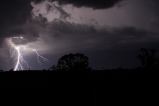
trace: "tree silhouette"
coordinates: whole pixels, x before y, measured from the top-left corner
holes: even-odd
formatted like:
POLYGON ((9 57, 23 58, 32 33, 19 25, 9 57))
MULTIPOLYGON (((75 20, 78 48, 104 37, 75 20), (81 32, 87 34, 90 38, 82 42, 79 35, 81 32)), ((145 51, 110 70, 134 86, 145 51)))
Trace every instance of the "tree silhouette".
POLYGON ((158 51, 154 50, 151 50, 153 49, 149 50, 144 48, 141 48, 140 53, 138 56, 139 60, 140 60, 143 67, 143 68, 148 69, 156 68, 156 67, 158 64, 158 60, 156 56, 156 52, 158 51))
POLYGON ((89 62, 88 61, 88 57, 83 54, 78 53, 76 54, 71 54, 65 55, 60 58, 56 67, 57 70, 66 71, 83 71, 88 69, 89 62))

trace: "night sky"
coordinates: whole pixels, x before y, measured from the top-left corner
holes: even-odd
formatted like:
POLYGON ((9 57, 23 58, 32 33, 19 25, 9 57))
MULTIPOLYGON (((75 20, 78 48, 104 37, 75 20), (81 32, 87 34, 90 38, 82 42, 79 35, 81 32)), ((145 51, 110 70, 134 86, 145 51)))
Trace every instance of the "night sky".
POLYGON ((21 35, 26 39, 24 45, 28 45, 29 47, 36 48, 39 52, 42 55, 49 59, 49 61, 45 63, 41 64, 37 63, 35 54, 31 52, 25 52, 24 55, 25 60, 27 60, 32 69, 47 69, 57 62, 60 57, 66 54, 73 53, 83 53, 89 57, 90 62, 90 66, 97 69, 106 68, 106 69, 113 68, 123 67, 128 68, 137 67, 139 63, 136 57, 140 49, 141 48, 145 48, 158 49, 159 45, 159 4, 159 0, 1 0, 0 3, 0 69, 8 70, 14 67, 15 62, 5 41, 7 38, 14 37, 21 35))

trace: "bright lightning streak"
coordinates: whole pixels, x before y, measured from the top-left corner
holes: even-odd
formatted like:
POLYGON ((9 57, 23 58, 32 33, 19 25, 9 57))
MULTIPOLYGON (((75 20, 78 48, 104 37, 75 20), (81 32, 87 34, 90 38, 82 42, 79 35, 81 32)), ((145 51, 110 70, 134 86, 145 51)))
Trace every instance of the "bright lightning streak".
POLYGON ((48 59, 40 55, 38 51, 35 49, 29 48, 24 45, 18 45, 14 44, 13 39, 23 40, 25 38, 23 37, 19 36, 21 37, 13 37, 8 39, 8 43, 11 48, 13 48, 16 53, 15 55, 14 52, 11 52, 13 56, 16 56, 16 63, 14 69, 14 71, 18 71, 23 70, 31 68, 30 67, 28 63, 24 58, 23 56, 23 52, 25 52, 25 50, 32 50, 32 52, 33 52, 37 55, 37 59, 38 63, 47 62, 48 62, 48 59))
POLYGON ((31 50, 34 52, 35 52, 36 56, 37 54, 37 59, 38 63, 47 62, 48 62, 48 59, 40 55, 38 51, 35 49, 31 50))
POLYGON ((15 48, 17 52, 17 56, 18 54, 17 58, 17 62, 15 67, 14 70, 15 71, 19 70, 19 65, 22 69, 20 62, 21 55, 20 50, 20 48, 18 47, 16 48, 15 48))

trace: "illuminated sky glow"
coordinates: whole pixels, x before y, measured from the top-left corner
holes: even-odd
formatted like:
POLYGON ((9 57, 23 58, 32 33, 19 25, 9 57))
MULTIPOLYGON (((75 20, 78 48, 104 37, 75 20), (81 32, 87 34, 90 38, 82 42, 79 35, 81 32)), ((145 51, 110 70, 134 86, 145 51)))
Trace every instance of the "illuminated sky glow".
MULTIPOLYGON (((159 37, 159 5, 158 7, 159 1, 157 0, 74 0, 29 0, 1 0, 0 3, 0 45, 0 69, 6 70, 10 70, 14 67, 18 52, 21 54, 20 58, 23 57, 23 60, 27 60, 31 69, 36 70, 45 69, 49 69, 52 65, 56 65, 59 58, 64 55, 70 53, 83 53, 89 57, 90 61, 90 65, 94 68, 107 68, 130 67, 134 67, 138 66, 138 61, 136 57, 140 48, 145 48, 158 49, 159 37), (7 42, 3 42, 7 39, 12 39, 15 43, 11 42, 9 47, 7 42), (10 55, 9 48, 12 47, 10 55), (42 54, 46 58, 40 57, 42 54), (49 58, 49 62, 48 62, 47 58, 49 58), (42 62, 37 62, 40 60, 42 62)), ((26 64, 22 64, 24 69, 28 68, 26 64)), ((20 69, 23 68, 20 66, 16 66, 20 69)))

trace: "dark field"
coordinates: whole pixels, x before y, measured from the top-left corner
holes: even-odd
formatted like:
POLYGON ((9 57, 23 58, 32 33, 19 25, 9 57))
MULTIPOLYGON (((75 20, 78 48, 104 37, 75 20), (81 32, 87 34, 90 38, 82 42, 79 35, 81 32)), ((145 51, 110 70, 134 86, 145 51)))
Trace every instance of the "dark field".
MULTIPOLYGON (((131 95, 140 95, 140 90, 143 92, 142 97, 153 91, 156 92, 158 82, 158 76, 157 72, 152 72, 141 70, 107 70, 99 71, 101 70, 82 72, 69 71, 67 72, 57 72, 49 71, 43 70, 45 71, 34 71, 12 72, 1 72, 0 75, 0 87, 3 88, 18 88, 16 89, 23 88, 32 88, 33 92, 32 94, 31 92, 32 97, 31 98, 35 99, 40 98, 37 103, 41 103, 46 97, 49 98, 47 103, 51 103, 52 104, 61 106, 62 105, 76 105, 81 106, 85 105, 90 106, 99 106, 106 105, 108 102, 111 103, 112 98, 117 98, 114 100, 119 100, 118 103, 121 103, 130 99, 126 97, 131 97, 131 95), (121 96, 125 95, 124 100, 124 101, 120 101, 122 100, 121 96), (49 97, 45 96, 47 95, 51 96, 49 97), (42 90, 41 89, 41 88, 46 88, 42 90), (129 92, 128 94, 125 92, 129 92), (146 90, 146 92, 143 91, 146 90), (151 89, 148 88, 150 87, 151 89), (44 96, 41 95, 46 95, 44 96)), ((136 97, 134 98, 139 98, 140 100, 140 97, 136 97)), ((116 102, 112 102, 113 104, 115 103, 116 105, 116 102)), ((27 91, 26 89, 26 95, 27 93, 28 89, 27 91)))
POLYGON ((0 75, 0 81, 2 86, 0 87, 12 87, 14 88, 19 87, 40 88, 47 88, 54 87, 54 84, 67 83, 74 83, 93 84, 101 82, 107 82, 124 80, 125 81, 139 81, 152 80, 156 80, 158 79, 158 75, 156 71, 152 72, 154 71, 135 70, 107 70, 85 71, 81 72, 71 71, 66 72, 64 71, 58 72, 52 71, 48 71, 45 70, 41 71, 27 71, 11 72, 13 71, 7 72, 1 72, 0 75))

